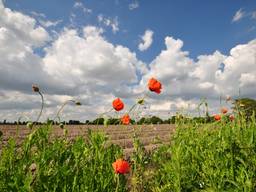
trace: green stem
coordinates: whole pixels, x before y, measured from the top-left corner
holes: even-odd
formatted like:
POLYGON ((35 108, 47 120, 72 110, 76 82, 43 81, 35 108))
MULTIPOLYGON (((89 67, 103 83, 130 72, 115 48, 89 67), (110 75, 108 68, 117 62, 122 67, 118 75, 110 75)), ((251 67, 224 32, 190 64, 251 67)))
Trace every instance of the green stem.
POLYGON ((118 192, 119 186, 119 176, 120 175, 116 174, 117 180, 117 184, 115 192, 118 192))
POLYGON ((55 121, 58 117, 59 123, 60 121, 60 114, 65 106, 69 103, 67 102, 71 102, 76 103, 76 101, 74 100, 68 100, 64 102, 58 111, 54 119, 52 120, 55 121))
POLYGON ((42 114, 42 113, 44 106, 44 99, 43 95, 40 91, 38 92, 41 97, 41 109, 39 114, 36 120, 36 122, 38 122, 42 114))

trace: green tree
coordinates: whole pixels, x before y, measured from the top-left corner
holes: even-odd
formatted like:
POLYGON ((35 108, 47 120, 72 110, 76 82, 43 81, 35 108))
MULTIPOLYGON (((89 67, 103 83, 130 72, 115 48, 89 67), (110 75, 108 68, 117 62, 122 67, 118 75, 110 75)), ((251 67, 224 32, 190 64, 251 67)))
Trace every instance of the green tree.
POLYGON ((233 106, 234 111, 240 115, 243 114, 247 117, 247 119, 251 117, 254 113, 255 116, 256 112, 256 100, 249 98, 241 98, 239 99, 235 99, 234 104, 233 102, 234 106, 234 108, 233 106))

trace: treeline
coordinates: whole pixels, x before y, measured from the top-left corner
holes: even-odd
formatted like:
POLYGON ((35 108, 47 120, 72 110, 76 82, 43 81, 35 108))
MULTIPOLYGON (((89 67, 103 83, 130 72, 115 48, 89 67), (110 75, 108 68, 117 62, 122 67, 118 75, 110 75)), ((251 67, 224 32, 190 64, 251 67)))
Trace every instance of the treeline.
MULTIPOLYGON (((213 118, 200 117, 188 118, 184 117, 180 115, 181 116, 172 116, 171 118, 165 119, 161 119, 160 117, 154 116, 146 118, 147 117, 143 117, 138 121, 137 122, 133 119, 131 119, 131 124, 136 124, 140 125, 145 124, 174 124, 178 119, 182 119, 185 121, 191 121, 191 120, 199 122, 212 122, 213 120, 213 118)), ((91 121, 87 120, 84 122, 76 120, 63 121, 60 123, 67 125, 107 125, 117 125, 121 124, 121 123, 120 119, 116 118, 111 118, 107 119, 101 118, 97 118, 91 121)), ((24 121, 19 123, 15 121, 16 122, 10 122, 2 121, 4 122, 0 122, 0 124, 9 125, 27 125, 28 122, 24 121)), ((54 124, 59 124, 59 122, 55 122, 51 120, 47 120, 50 121, 54 124)), ((33 124, 41 124, 43 123, 37 122, 33 122, 33 124)))
MULTIPOLYGON (((201 123, 209 123, 214 121, 214 118, 207 113, 206 117, 186 117, 181 115, 173 116, 167 119, 162 119, 159 117, 155 116, 147 117, 143 117, 139 120, 137 122, 133 119, 131 120, 131 124, 140 124, 138 125, 145 124, 174 124, 178 119, 181 120, 181 118, 184 122, 189 121, 191 121, 201 123)), ((249 98, 243 98, 239 99, 235 99, 233 102, 233 106, 232 108, 235 114, 244 116, 247 120, 251 120, 249 119, 254 116, 256 117, 256 100, 249 98)), ((87 120, 83 122, 76 120, 72 120, 61 122, 62 123, 68 125, 105 125, 103 124, 112 125, 116 125, 121 124, 120 119, 114 118, 105 119, 103 118, 97 118, 93 120, 87 120)), ((16 124, 25 125, 29 122, 22 121, 24 122, 8 122, 5 120, 1 122, 0 123, 1 124, 16 124)), ((54 125, 55 124, 59 124, 59 122, 55 122, 51 120, 54 125)), ((42 124, 39 122, 34 122, 34 124, 42 124)))

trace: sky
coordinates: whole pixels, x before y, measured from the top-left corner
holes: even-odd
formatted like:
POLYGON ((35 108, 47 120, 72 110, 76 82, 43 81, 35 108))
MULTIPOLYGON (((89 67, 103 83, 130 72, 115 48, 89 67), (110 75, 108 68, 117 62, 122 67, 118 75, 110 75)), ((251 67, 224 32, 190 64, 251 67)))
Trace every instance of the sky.
POLYGON ((90 0, 73 1, 51 0, 40 1, 28 0, 0 0, 0 120, 15 121, 22 115, 35 120, 40 108, 40 97, 31 90, 31 84, 38 84, 44 94, 46 102, 42 120, 53 117, 63 102, 70 99, 80 100, 83 105, 78 107, 71 104, 66 107, 62 115, 63 120, 74 119, 82 121, 95 118, 100 114, 110 109, 114 98, 119 97, 123 99, 126 107, 122 113, 113 115, 121 115, 129 110, 130 106, 139 98, 146 96, 146 108, 138 112, 137 116, 150 115, 156 115, 166 118, 180 110, 194 115, 201 99, 206 98, 209 103, 211 113, 217 113, 220 107, 228 104, 224 102, 220 103, 220 97, 224 98, 229 95, 236 99, 238 96, 256 98, 256 0, 228 0, 224 1, 198 0, 191 1, 183 0, 162 1, 144 0, 104 0, 100 1, 90 0), (163 89, 160 95, 149 92, 147 88, 147 81, 152 77, 156 78, 163 83, 163 89))

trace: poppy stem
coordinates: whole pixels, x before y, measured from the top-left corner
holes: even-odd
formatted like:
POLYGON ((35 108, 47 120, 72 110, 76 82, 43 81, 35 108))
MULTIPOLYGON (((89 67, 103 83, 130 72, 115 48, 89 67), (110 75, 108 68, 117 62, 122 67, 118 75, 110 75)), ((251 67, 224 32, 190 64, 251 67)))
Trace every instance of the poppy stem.
POLYGON ((137 103, 135 103, 130 109, 128 112, 128 115, 137 105, 137 103))
POLYGON ((42 114, 42 113, 44 106, 44 99, 43 95, 39 90, 38 92, 41 97, 41 109, 39 114, 36 120, 36 122, 38 122, 42 114))
POLYGON ((76 101, 74 100, 68 100, 64 102, 58 111, 54 119, 52 120, 55 121, 58 117, 59 123, 60 121, 60 114, 65 106, 69 103, 67 102, 71 102, 76 103, 76 101))
POLYGON ((120 175, 116 174, 117 180, 117 184, 115 192, 118 192, 119 186, 119 176, 120 175))

